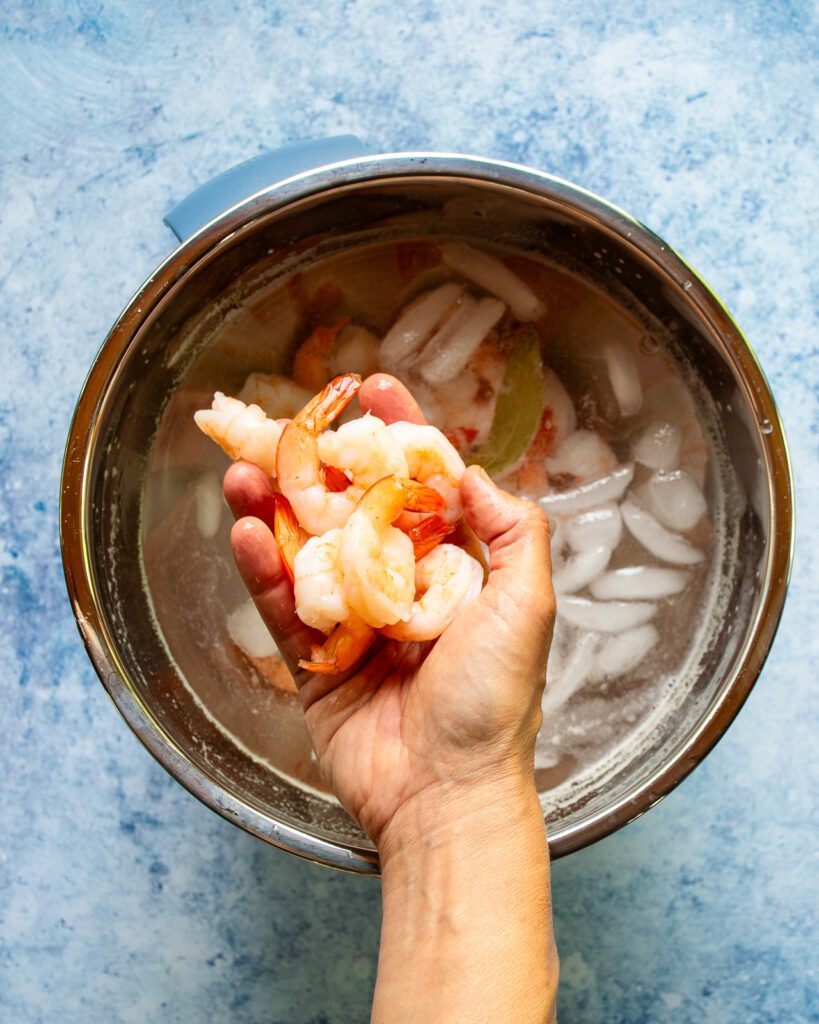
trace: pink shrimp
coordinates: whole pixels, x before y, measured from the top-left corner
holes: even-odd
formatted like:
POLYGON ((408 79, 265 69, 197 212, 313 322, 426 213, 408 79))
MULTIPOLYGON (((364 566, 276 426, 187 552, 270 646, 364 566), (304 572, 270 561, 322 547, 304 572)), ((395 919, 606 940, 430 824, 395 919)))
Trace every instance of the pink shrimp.
POLYGON ((361 385, 361 377, 353 374, 343 374, 333 380, 295 416, 283 430, 278 446, 276 461, 276 474, 280 488, 289 501, 298 521, 310 534, 319 535, 329 529, 343 527, 356 505, 362 490, 351 486, 343 490, 334 489, 340 484, 334 475, 327 485, 327 474, 323 471, 318 449, 318 436, 338 416, 357 393, 361 385))

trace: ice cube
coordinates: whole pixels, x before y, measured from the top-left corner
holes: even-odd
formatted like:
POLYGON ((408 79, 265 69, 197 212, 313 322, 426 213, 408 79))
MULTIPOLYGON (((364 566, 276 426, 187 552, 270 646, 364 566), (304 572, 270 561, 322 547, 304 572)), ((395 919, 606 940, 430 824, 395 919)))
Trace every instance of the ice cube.
POLYGON ((554 673, 547 670, 547 681, 541 705, 544 721, 569 699, 572 694, 581 687, 589 676, 594 665, 594 655, 600 640, 599 634, 585 633, 573 638, 569 643, 570 651, 554 673))
POLYGON ((704 496, 692 475, 685 470, 674 470, 669 472, 660 470, 653 474, 646 487, 647 498, 651 510, 662 524, 675 530, 684 531, 692 529, 707 511, 707 504, 704 496))
POLYGON ((660 420, 654 420, 644 430, 633 443, 632 454, 634 461, 654 470, 667 470, 676 468, 681 444, 681 429, 675 424, 660 420))
POLYGON ((615 502, 606 502, 599 507, 578 513, 566 522, 562 532, 575 552, 601 546, 614 550, 620 542, 623 530, 622 519, 619 508, 615 502))
POLYGON ((612 552, 610 548, 605 546, 592 547, 573 554, 553 573, 553 587, 556 595, 572 593, 582 589, 592 583, 605 569, 609 562, 612 552))
POLYGON ((596 432, 581 429, 576 430, 567 437, 553 455, 546 459, 546 468, 551 475, 566 474, 585 480, 592 480, 611 473, 618 465, 617 458, 607 443, 596 432))
POLYGON ((701 562, 704 557, 703 553, 678 534, 670 532, 653 516, 633 501, 627 500, 621 504, 621 513, 625 525, 639 543, 658 558, 673 564, 691 565, 701 562))
POLYGON ((634 469, 633 464, 627 464, 616 469, 610 474, 566 491, 553 493, 538 499, 538 503, 549 516, 568 515, 596 507, 605 502, 620 498, 633 479, 634 469))
POLYGON ((202 537, 211 538, 216 534, 221 520, 224 504, 220 479, 214 471, 208 471, 201 476, 196 485, 195 491, 197 524, 202 537))
POLYGON ((557 614, 576 627, 596 632, 615 633, 644 624, 654 616, 657 609, 655 604, 636 601, 596 601, 580 597, 566 595, 560 598, 557 603, 557 614))
POLYGON ((524 282, 499 260, 481 251, 459 242, 449 242, 441 247, 443 261, 451 267, 509 305, 515 317, 522 321, 530 321, 538 319, 545 314, 545 305, 524 282))
POLYGON ((602 347, 613 391, 622 415, 631 416, 637 413, 642 405, 643 397, 634 354, 629 348, 619 342, 608 342, 602 347))
POLYGON ((229 635, 245 654, 253 658, 264 658, 278 655, 278 648, 260 615, 252 599, 247 599, 233 612, 228 616, 227 625, 229 635))
POLYGON ((652 624, 645 624, 622 632, 605 640, 596 653, 590 675, 595 678, 608 678, 622 676, 636 668, 645 658, 660 638, 657 630, 652 624))
POLYGON ((684 571, 661 567, 639 565, 620 568, 603 574, 593 581, 590 588, 593 597, 599 600, 638 600, 663 598, 682 592, 688 581, 688 574, 684 571))

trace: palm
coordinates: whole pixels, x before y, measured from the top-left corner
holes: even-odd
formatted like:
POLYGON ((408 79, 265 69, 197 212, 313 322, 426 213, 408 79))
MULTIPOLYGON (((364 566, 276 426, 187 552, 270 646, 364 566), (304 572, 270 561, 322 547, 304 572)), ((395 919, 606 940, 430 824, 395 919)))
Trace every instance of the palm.
POLYGON ((488 693, 482 672, 474 671, 475 662, 486 663, 488 637, 497 644, 504 627, 493 608, 491 591, 465 610, 435 645, 385 642, 347 679, 340 683, 301 672, 298 680, 308 726, 323 772, 341 801, 371 835, 376 837, 402 803, 443 776, 453 780, 474 770, 477 758, 489 762, 505 754, 497 738, 507 736, 508 726, 540 695, 527 691, 519 697, 495 689, 488 693))

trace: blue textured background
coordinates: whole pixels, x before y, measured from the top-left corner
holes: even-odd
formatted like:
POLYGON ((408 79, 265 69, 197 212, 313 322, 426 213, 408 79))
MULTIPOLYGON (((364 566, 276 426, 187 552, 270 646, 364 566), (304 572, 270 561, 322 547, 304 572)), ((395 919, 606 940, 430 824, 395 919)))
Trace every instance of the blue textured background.
POLYGON ((562 964, 561 1021, 566 1022, 804 1022, 819 1019, 816 943, 817 815, 817 564, 819 333, 817 6, 810 3, 689 0, 650 4, 497 2, 441 5, 428 0, 304 0, 291 4, 7 2, 0 9, 0 398, 0 716, 0 943, 0 1019, 4 1022, 347 1022, 367 1019, 380 921, 378 883, 328 872, 264 846, 202 808, 152 762, 111 707, 83 652, 64 592, 57 540, 58 481, 63 443, 82 379, 106 331, 131 293, 173 245, 161 216, 192 187, 232 163, 289 140, 349 130, 379 149, 435 148, 481 153, 549 169, 606 196, 662 233, 717 288, 756 347, 784 413, 800 488, 802 518, 791 597, 773 654, 754 693, 726 738, 687 782, 649 815, 617 835, 554 866, 554 894, 562 964))

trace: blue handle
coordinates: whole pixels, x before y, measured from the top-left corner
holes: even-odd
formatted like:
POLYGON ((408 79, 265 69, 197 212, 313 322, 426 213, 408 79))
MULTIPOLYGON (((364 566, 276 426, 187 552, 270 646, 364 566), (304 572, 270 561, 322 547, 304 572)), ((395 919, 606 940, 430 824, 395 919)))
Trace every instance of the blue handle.
POLYGON ((257 192, 289 177, 324 165, 347 159, 368 155, 368 150, 356 137, 348 135, 298 142, 256 156, 222 173, 203 184, 169 211, 163 220, 180 241, 184 241, 206 224, 231 207, 257 192))

